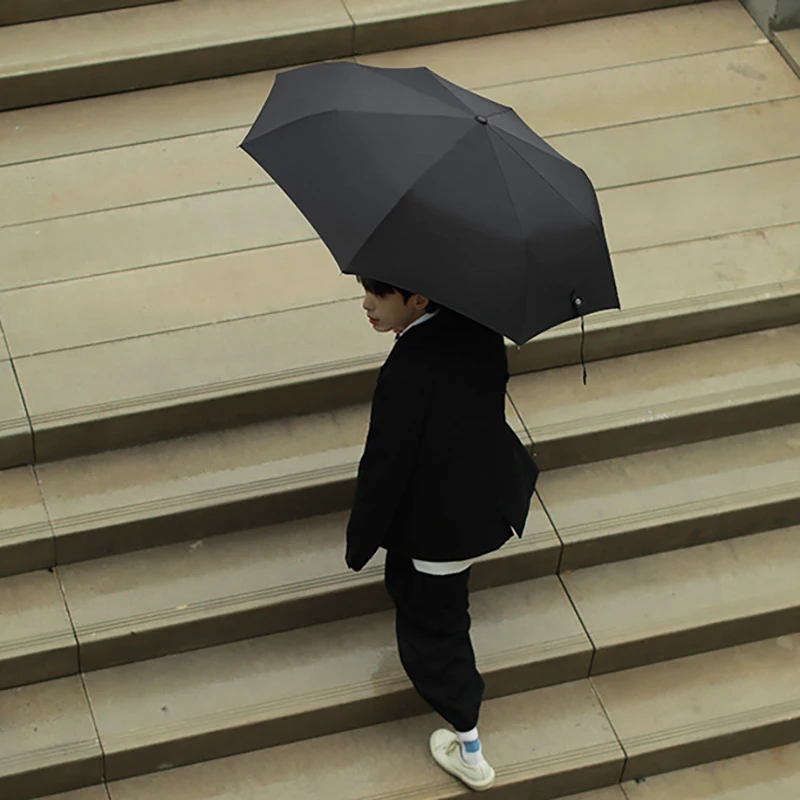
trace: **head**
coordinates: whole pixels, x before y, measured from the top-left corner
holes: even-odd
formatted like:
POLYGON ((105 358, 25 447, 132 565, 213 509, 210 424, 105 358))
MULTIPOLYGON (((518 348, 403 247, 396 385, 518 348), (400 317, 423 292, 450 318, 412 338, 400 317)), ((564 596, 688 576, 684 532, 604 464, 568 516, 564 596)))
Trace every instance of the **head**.
POLYGON ((401 332, 426 313, 436 311, 440 307, 424 296, 374 279, 358 276, 357 279, 364 289, 365 297, 362 305, 374 329, 379 332, 401 332))

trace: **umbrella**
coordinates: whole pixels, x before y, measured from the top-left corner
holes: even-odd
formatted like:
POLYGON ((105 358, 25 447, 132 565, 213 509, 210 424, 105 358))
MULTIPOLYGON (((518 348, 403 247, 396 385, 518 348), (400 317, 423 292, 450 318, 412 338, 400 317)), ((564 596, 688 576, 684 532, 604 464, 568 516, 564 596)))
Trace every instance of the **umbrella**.
POLYGON ((492 329, 520 344, 563 321, 620 305, 596 194, 588 176, 534 133, 512 109, 457 86, 424 67, 405 69, 377 68, 332 61, 278 73, 272 91, 241 147, 262 166, 300 209, 328 247, 343 272, 367 276, 423 295, 492 329))

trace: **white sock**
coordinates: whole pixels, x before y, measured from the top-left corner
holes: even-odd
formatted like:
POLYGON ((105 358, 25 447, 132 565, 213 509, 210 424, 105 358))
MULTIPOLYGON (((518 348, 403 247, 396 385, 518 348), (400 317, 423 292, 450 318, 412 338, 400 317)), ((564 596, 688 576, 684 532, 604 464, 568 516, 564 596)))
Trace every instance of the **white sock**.
POLYGON ((478 733, 477 727, 467 732, 456 732, 459 741, 461 745, 461 756, 465 763, 472 765, 480 765, 484 760, 484 758, 478 733))

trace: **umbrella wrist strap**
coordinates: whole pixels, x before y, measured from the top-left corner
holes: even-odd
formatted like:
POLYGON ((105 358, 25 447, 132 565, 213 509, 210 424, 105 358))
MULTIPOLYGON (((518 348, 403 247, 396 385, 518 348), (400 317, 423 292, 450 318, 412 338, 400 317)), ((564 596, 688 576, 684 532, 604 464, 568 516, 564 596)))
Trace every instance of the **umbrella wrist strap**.
POLYGON ((581 337, 580 348, 580 357, 582 368, 583 385, 587 385, 587 369, 585 357, 585 319, 582 313, 580 316, 581 337))

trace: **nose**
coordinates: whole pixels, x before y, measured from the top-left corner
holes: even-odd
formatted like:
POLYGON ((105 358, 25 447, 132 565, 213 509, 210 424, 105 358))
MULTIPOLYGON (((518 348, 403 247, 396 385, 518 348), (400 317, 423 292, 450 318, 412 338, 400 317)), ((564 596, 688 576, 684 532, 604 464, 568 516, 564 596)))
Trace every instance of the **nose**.
POLYGON ((365 295, 362 305, 363 309, 368 312, 374 310, 374 304, 369 296, 370 295, 365 295))

